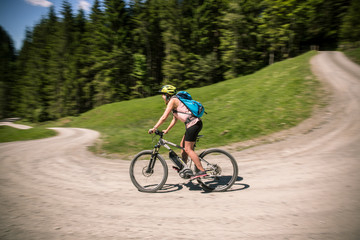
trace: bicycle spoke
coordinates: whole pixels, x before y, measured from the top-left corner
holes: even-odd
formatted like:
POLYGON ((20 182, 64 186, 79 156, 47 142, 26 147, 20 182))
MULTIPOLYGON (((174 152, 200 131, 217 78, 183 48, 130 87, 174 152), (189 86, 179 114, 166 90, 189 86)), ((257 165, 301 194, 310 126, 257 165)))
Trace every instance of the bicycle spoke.
POLYGON ((167 166, 164 160, 160 160, 161 156, 158 156, 154 163, 152 168, 150 164, 151 158, 151 152, 149 151, 138 155, 133 161, 131 165, 130 172, 131 179, 136 187, 141 191, 148 192, 154 192, 160 189, 164 184, 167 178, 167 166))
POLYGON ((205 190, 210 191, 224 191, 229 188, 233 185, 237 178, 238 170, 237 164, 235 160, 231 155, 224 151, 219 149, 211 149, 206 151, 200 155, 200 159, 204 168, 209 176, 197 180, 205 190))

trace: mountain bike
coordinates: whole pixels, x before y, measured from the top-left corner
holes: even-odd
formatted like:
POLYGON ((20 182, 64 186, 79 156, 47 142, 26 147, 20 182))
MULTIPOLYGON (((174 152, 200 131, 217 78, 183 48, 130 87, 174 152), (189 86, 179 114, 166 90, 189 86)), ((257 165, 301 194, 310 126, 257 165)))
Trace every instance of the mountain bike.
MULTIPOLYGON (((208 175, 207 177, 193 179, 194 173, 200 172, 189 158, 188 163, 186 163, 171 149, 170 145, 179 149, 183 149, 183 147, 168 141, 163 138, 163 132, 156 130, 155 135, 159 136, 159 139, 153 150, 145 150, 138 153, 131 162, 129 171, 131 180, 137 189, 142 192, 155 192, 161 189, 167 181, 168 173, 168 166, 164 158, 159 153, 160 147, 163 146, 169 150, 169 158, 175 165, 173 168, 178 171, 179 176, 190 181, 196 180, 205 191, 211 191, 216 192, 225 191, 231 187, 237 179, 238 175, 238 166, 236 161, 232 155, 223 150, 214 148, 203 151, 199 156, 199 158, 208 175)), ((196 141, 198 142, 201 136, 201 134, 196 141)))

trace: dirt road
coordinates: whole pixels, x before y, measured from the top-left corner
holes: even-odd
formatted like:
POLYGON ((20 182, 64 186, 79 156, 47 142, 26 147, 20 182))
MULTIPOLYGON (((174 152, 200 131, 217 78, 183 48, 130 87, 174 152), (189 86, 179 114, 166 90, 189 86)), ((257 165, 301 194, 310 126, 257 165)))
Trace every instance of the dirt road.
POLYGON ((239 179, 228 193, 204 193, 198 186, 185 183, 171 171, 165 190, 155 194, 140 193, 133 186, 129 178, 127 161, 104 159, 93 155, 86 150, 100 134, 94 131, 82 129, 56 129, 60 136, 40 140, 0 144, 0 239, 28 239, 32 240, 67 239, 81 240, 86 239, 262 239, 270 240, 289 239, 359 240, 360 234, 360 67, 347 60, 340 52, 320 52, 312 61, 314 71, 333 91, 330 107, 298 127, 284 133, 287 139, 233 153, 239 164, 239 179))

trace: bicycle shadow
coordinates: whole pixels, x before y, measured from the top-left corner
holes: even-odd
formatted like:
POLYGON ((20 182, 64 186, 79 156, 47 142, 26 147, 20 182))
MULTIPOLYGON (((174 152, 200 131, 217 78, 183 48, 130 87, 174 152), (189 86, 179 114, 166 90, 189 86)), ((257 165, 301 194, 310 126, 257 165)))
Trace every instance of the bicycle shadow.
POLYGON ((168 193, 182 190, 183 188, 183 184, 165 184, 161 189, 156 192, 157 193, 168 193))
MULTIPOLYGON (((191 191, 200 191, 203 193, 210 193, 213 191, 205 191, 196 181, 195 183, 192 181, 188 181, 188 182, 180 184, 165 184, 162 188, 161 190, 157 191, 157 193, 167 193, 179 191, 186 187, 191 191)), ((242 177, 237 177, 236 181, 235 182, 231 188, 224 192, 231 192, 244 190, 250 187, 250 185, 242 183, 239 182, 243 181, 243 178, 242 177)))
POLYGON ((227 192, 239 191, 244 190, 251 187, 250 186, 250 185, 243 183, 238 183, 244 179, 242 177, 238 177, 237 179, 231 188, 226 191, 227 192))

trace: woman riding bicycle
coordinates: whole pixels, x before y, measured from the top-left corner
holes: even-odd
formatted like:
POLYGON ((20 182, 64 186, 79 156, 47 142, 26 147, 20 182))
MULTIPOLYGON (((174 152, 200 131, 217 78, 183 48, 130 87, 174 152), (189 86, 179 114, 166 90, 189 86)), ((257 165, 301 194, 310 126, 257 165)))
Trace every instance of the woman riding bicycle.
POLYGON ((194 151, 194 146, 196 142, 197 137, 202 128, 203 124, 201 119, 196 117, 192 115, 190 110, 175 96, 176 92, 176 87, 169 85, 164 85, 159 92, 162 93, 162 97, 165 102, 167 106, 163 114, 153 128, 148 131, 150 135, 165 122, 171 111, 173 114, 173 118, 167 129, 163 131, 165 134, 169 132, 177 122, 179 120, 185 123, 186 130, 184 135, 181 141, 181 146, 183 147, 182 154, 182 159, 186 164, 188 156, 190 157, 200 171, 193 177, 195 178, 207 176, 206 172, 202 165, 198 156, 194 151))

